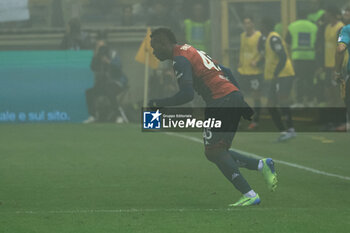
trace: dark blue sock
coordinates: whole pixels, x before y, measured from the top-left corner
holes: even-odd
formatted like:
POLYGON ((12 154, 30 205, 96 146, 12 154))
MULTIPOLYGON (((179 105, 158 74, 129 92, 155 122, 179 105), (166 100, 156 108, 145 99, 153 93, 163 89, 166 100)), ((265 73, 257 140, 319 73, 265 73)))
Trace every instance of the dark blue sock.
POLYGON ((224 151, 220 150, 222 151, 210 152, 206 152, 206 155, 208 159, 209 160, 217 165, 217 166, 227 179, 233 184, 235 188, 241 192, 243 195, 251 190, 252 190, 250 186, 243 176, 242 175, 239 170, 239 168, 235 161, 227 150, 224 151))
POLYGON ((235 161, 236 163, 239 167, 243 167, 252 170, 258 170, 259 159, 252 158, 241 154, 233 150, 229 150, 229 152, 231 156, 235 161))

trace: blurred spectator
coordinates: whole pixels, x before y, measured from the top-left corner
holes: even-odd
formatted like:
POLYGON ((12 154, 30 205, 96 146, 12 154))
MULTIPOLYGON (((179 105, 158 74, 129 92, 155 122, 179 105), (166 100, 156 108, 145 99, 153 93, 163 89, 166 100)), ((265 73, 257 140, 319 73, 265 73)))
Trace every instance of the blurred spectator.
POLYGON ((89 34, 85 32, 81 31, 81 24, 79 19, 75 18, 74 18, 69 21, 68 25, 67 30, 60 45, 61 49, 68 50, 78 50, 91 49, 91 42, 89 34))
POLYGON ((254 101, 255 113, 253 121, 249 126, 248 129, 252 129, 256 128, 259 121, 261 102, 261 94, 263 78, 262 75, 264 70, 257 64, 263 59, 258 49, 259 43, 261 43, 262 37, 261 32, 255 29, 255 24, 253 19, 250 15, 243 18, 244 31, 241 35, 240 46, 240 55, 239 59, 238 72, 240 75, 240 82, 242 90, 246 96, 252 96, 254 101))
POLYGON ((338 36, 341 29, 344 25, 340 20, 341 13, 339 9, 335 6, 331 6, 327 8, 325 15, 326 25, 324 36, 324 52, 325 50, 324 58, 325 78, 322 80, 320 80, 321 94, 324 93, 325 100, 329 103, 332 108, 336 105, 338 99, 337 91, 337 87, 336 89, 337 84, 332 78, 333 71, 335 66, 335 58, 337 43, 338 36))
POLYGON ((348 54, 350 43, 350 24, 349 20, 350 10, 349 5, 345 10, 343 16, 344 21, 347 22, 347 25, 343 27, 340 34, 338 38, 338 42, 335 61, 336 61, 333 77, 340 85, 341 96, 344 101, 345 105, 347 109, 347 123, 341 125, 336 129, 339 131, 346 131, 346 130, 350 131, 350 77, 349 79, 350 65, 349 61, 345 59, 348 54), (343 67, 346 61, 346 67, 345 71, 343 67))
POLYGON ((273 31, 274 27, 274 22, 270 19, 267 18, 262 21, 262 33, 266 38, 264 55, 265 53, 265 62, 264 79, 270 81, 270 86, 268 96, 268 105, 267 105, 273 121, 275 125, 281 133, 277 141, 284 141, 292 138, 296 136, 294 128, 290 106, 291 100, 290 96, 295 74, 291 60, 288 55, 287 47, 285 42, 278 33, 273 31), (286 117, 286 121, 284 125, 282 121, 281 113, 286 117))
POLYGON ((93 58, 91 64, 91 68, 95 75, 94 74, 95 79, 94 86, 86 91, 86 100, 88 109, 89 117, 84 123, 91 123, 97 121, 120 121, 120 106, 117 97, 128 89, 128 80, 122 70, 122 66, 120 58, 115 51, 113 51, 107 46, 104 33, 100 33, 99 39, 96 43, 96 46, 93 58))
POLYGON ((204 6, 206 6, 202 2, 198 2, 193 5, 192 10, 192 17, 184 21, 185 33, 186 42, 194 47, 207 53, 210 53, 211 42, 210 37, 211 39, 211 23, 206 14, 204 6))
POLYGON ((121 26, 133 26, 134 24, 134 19, 132 11, 132 7, 129 5, 123 7, 121 23, 121 26))
POLYGON ((315 45, 318 27, 313 23, 306 19, 307 14, 302 12, 300 15, 298 20, 292 23, 288 27, 288 31, 286 37, 286 43, 290 45, 291 51, 291 56, 295 70, 296 76, 297 104, 302 105, 306 104, 310 105, 314 99, 313 90, 313 79, 315 71, 316 66, 315 61, 315 45))

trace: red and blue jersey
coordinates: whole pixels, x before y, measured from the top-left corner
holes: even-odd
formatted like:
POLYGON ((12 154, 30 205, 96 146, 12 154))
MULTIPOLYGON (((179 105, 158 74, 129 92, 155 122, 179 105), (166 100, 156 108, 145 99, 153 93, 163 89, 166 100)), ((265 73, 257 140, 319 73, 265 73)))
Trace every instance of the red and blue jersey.
POLYGON ((207 103, 225 96, 234 91, 238 91, 238 85, 229 80, 229 76, 232 76, 229 69, 225 68, 214 61, 205 53, 189 45, 185 44, 183 45, 175 45, 173 52, 173 67, 179 86, 179 92, 172 97, 159 100, 157 100, 157 103, 162 106, 170 106, 183 104, 193 99, 193 90, 195 90, 207 103))
POLYGON ((202 96, 205 101, 209 101, 214 99, 218 99, 234 91, 236 91, 239 89, 231 82, 230 82, 221 69, 221 67, 215 62, 205 53, 189 45, 185 44, 186 45, 177 45, 174 47, 173 60, 173 65, 176 76, 178 80, 181 79, 188 80, 189 83, 192 79, 193 87, 198 94, 202 96))

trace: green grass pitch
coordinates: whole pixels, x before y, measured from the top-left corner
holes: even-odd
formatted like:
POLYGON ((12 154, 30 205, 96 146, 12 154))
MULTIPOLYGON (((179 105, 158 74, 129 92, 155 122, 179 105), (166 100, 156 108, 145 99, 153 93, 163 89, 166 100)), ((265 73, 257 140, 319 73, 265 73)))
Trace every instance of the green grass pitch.
MULTIPOLYGON (((224 233, 228 232, 291 233, 302 232, 331 233, 350 232, 350 151, 350 133, 302 133, 288 143, 274 143, 277 133, 237 133, 233 148, 326 172, 321 174, 279 163, 276 164, 279 177, 279 185, 276 193, 269 193, 260 173, 242 169, 243 173, 262 200, 259 206, 245 208, 227 209, 227 205, 236 201, 241 196, 220 173, 218 169, 204 158, 203 144, 175 136, 162 133, 142 133, 137 125, 95 124, 91 125, 71 124, 33 124, 13 125, 0 125, 0 233, 81 233, 130 233, 138 232, 163 233, 224 233), (329 177, 330 173, 343 177, 329 177)), ((184 135, 199 138, 201 133, 192 133, 184 135)))

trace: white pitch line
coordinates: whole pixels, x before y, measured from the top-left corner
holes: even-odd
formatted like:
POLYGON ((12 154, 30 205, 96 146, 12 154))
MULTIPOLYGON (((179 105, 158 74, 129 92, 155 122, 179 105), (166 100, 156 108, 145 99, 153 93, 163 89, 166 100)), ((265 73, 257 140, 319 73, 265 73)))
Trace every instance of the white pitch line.
MULTIPOLYGON (((340 175, 336 174, 330 173, 312 168, 311 168, 301 165, 280 160, 273 160, 277 163, 284 164, 284 165, 308 171, 313 173, 322 175, 332 177, 338 178, 344 180, 349 180, 350 182, 350 177, 340 175)), ((167 132, 166 134, 169 135, 178 137, 193 141, 199 143, 203 143, 203 141, 201 139, 194 137, 180 134, 167 132)), ((241 154, 257 158, 263 158, 263 156, 261 156, 248 152, 243 151, 236 149, 233 148, 233 151, 234 150, 241 154)))
MULTIPOLYGON (((62 210, 40 211, 26 211, 4 212, 0 213, 1 214, 30 214, 34 215, 39 214, 84 214, 105 213, 132 213, 153 212, 198 212, 202 211, 209 212, 232 211, 236 211, 240 209, 238 208, 233 208, 201 209, 182 208, 160 209, 162 208, 156 209, 137 209, 134 208, 130 209, 101 209, 93 210, 95 209, 85 210, 62 210)), ((265 210, 268 208, 259 208, 259 210, 265 210)))
MULTIPOLYGON (((160 208, 148 209, 138 209, 134 208, 128 209, 86 209, 78 210, 80 209, 72 210, 58 210, 36 211, 26 210, 10 212, 0 212, 0 215, 7 214, 21 214, 27 215, 50 214, 87 214, 110 213, 144 213, 149 212, 147 213, 154 212, 194 212, 225 212, 244 211, 242 210, 248 211, 252 211, 250 210, 256 211, 277 210, 281 208, 277 208, 261 207, 257 208, 251 207, 253 208, 202 208, 204 209, 196 208, 176 208, 164 209, 160 208)), ((305 210, 309 208, 291 208, 297 210, 305 210)), ((334 208, 321 208, 329 210, 334 208)))

